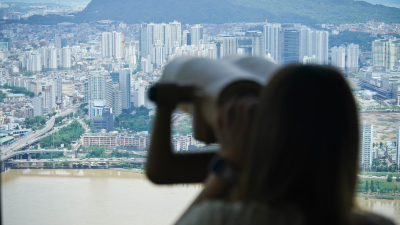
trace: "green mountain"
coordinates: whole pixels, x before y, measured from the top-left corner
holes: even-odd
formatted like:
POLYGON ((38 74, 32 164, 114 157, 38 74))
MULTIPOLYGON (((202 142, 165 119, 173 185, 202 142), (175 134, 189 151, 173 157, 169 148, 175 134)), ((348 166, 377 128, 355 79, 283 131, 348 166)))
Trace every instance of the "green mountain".
MULTIPOLYGON (((374 5, 364 1, 344 0, 199 0, 107 0, 92 0, 88 5, 85 10, 75 15, 71 22, 85 22, 102 20, 107 19, 120 21, 124 21, 130 23, 153 22, 157 23, 162 22, 167 22, 175 20, 185 23, 217 23, 240 22, 258 22, 267 20, 270 22, 294 22, 311 25, 319 23, 334 23, 332 24, 359 22, 364 22, 372 20, 376 14, 375 21, 379 21, 387 23, 400 23, 400 9, 381 5, 374 5)), ((45 20, 47 19, 38 17, 33 17, 30 21, 45 20)))

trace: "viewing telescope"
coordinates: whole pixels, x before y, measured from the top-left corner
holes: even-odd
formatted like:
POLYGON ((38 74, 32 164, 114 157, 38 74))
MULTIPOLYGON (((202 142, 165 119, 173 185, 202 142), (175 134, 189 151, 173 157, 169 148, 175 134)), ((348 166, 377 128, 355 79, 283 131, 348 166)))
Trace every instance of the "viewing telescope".
POLYGON ((178 96, 179 99, 177 108, 193 116, 193 128, 194 138, 209 144, 216 142, 214 131, 215 122, 217 118, 218 106, 221 105, 234 95, 238 97, 250 95, 254 96, 258 96, 261 89, 268 81, 274 71, 278 68, 277 64, 267 59, 256 57, 250 57, 234 56, 218 60, 213 60, 205 58, 182 57, 172 60, 165 68, 163 74, 158 83, 149 90, 149 99, 156 102, 160 96, 158 96, 157 87, 164 84, 172 84, 178 87, 194 86, 195 90, 193 97, 185 96, 178 96))

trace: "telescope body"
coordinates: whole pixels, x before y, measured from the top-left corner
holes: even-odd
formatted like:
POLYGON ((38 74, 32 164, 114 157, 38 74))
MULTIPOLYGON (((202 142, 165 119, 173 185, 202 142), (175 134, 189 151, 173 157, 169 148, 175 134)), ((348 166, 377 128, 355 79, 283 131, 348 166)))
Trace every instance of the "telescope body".
POLYGON ((193 117, 193 128, 194 138, 209 144, 216 142, 214 131, 218 111, 218 106, 221 105, 232 96, 254 95, 258 96, 261 89, 267 82, 273 73, 278 67, 276 63, 263 58, 234 56, 219 60, 213 60, 204 58, 182 57, 172 60, 165 68, 159 82, 165 84, 188 85, 194 85, 198 91, 193 102, 189 102, 179 103, 177 108, 192 115, 193 117))

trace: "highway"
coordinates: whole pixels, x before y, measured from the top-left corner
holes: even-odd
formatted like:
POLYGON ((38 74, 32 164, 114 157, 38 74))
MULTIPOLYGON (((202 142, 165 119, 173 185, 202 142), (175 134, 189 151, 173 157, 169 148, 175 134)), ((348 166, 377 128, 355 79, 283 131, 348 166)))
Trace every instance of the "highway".
POLYGON ((15 155, 19 153, 18 151, 29 145, 38 141, 46 137, 52 133, 53 132, 57 132, 58 131, 60 127, 55 128, 52 132, 49 132, 54 126, 55 118, 58 117, 66 116, 66 115, 71 113, 72 112, 76 113, 76 111, 79 106, 79 105, 72 108, 68 108, 64 111, 58 113, 46 122, 46 126, 42 129, 35 132, 31 132, 27 135, 17 140, 17 141, 10 145, 6 148, 2 147, 1 152, 1 161, 3 161, 13 157, 15 155))

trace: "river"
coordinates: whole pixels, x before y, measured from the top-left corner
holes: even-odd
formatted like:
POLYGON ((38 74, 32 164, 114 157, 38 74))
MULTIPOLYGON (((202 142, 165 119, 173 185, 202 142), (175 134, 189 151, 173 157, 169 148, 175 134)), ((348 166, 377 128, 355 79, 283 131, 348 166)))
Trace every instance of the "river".
POLYGON ((151 183, 144 175, 140 174, 102 169, 65 169, 12 169, 1 173, 2 217, 4 225, 38 224, 42 225, 53 224, 61 225, 90 224, 120 224, 172 224, 202 189, 202 185, 178 185, 158 186, 151 183))
MULTIPOLYGON (((172 224, 179 217, 203 187, 199 184, 187 185, 174 185, 158 186, 151 183, 144 175, 133 173, 102 169, 12 169, 1 173, 1 186, 2 222, 6 225, 18 225, 25 224, 36 225, 93 224, 98 225, 107 224, 117 224, 121 225, 128 224, 172 224)), ((400 224, 400 200, 394 200, 356 199, 361 207, 390 217, 400 224)))

